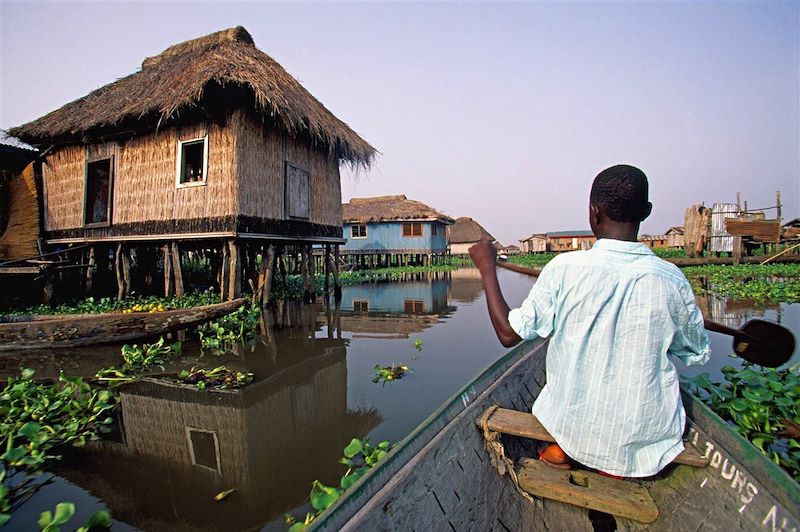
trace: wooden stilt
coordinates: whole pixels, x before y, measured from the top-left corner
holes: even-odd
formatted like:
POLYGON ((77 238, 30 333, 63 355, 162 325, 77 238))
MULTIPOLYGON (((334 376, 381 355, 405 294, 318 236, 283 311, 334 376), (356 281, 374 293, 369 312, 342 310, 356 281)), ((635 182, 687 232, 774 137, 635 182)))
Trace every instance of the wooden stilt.
POLYGON ((227 241, 222 241, 222 256, 220 276, 220 292, 222 300, 229 300, 230 276, 229 247, 227 241))
POLYGON ((333 275, 334 283, 334 298, 337 302, 341 300, 342 296, 342 291, 339 279, 339 245, 334 245, 333 275))
POLYGON ((231 300, 240 297, 241 293, 241 256, 238 243, 234 240, 230 240, 228 243, 229 251, 229 278, 228 299, 231 300))
POLYGON ((169 297, 173 294, 172 275, 172 262, 169 243, 162 246, 164 281, 164 296, 169 297))
POLYGON ((309 269, 308 258, 305 247, 303 246, 300 252, 300 263, 301 277, 303 289, 303 301, 308 304, 310 296, 308 273, 309 269))
POLYGON ((182 271, 180 254, 177 242, 173 242, 171 245, 171 255, 173 270, 175 293, 176 298, 180 299, 184 294, 184 288, 182 276, 182 271))
POLYGON ((267 244, 265 252, 262 256, 262 262, 259 274, 258 291, 259 292, 256 300, 260 302, 261 306, 266 306, 269 300, 269 296, 270 292, 273 274, 274 252, 274 246, 267 244))
POLYGON ((95 257, 94 248, 92 245, 89 249, 87 253, 87 268, 85 274, 85 295, 91 295, 93 286, 93 282, 95 262, 95 257))
POLYGON ((309 277, 310 299, 309 303, 313 303, 316 299, 316 267, 314 258, 313 253, 313 249, 311 245, 309 245, 306 251, 311 260, 309 262, 309 277))
POLYGON ((124 285, 123 290, 123 297, 129 297, 131 290, 130 255, 130 250, 122 246, 121 260, 122 272, 122 276, 124 285))
POLYGON ((733 242, 733 259, 734 265, 738 265, 741 259, 742 243, 742 236, 735 236, 733 242))
POLYGON ((324 295, 327 299, 329 295, 329 282, 330 260, 330 245, 325 243, 324 250, 324 295))
POLYGON ((114 264, 114 269, 117 282, 117 300, 123 299, 125 286, 123 277, 122 266, 122 244, 118 243, 115 251, 114 264))

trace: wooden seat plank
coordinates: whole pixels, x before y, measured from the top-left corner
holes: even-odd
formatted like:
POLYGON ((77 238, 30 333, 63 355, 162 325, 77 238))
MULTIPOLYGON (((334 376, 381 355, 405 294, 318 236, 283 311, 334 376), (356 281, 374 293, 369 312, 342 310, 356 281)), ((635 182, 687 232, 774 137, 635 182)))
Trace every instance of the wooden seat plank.
MULTIPOLYGON (((490 431, 533 439, 538 441, 549 442, 555 442, 554 438, 541 424, 536 417, 529 413, 502 408, 498 408, 491 412, 491 407, 477 422, 480 427, 488 414, 487 426, 490 431)), ((673 463, 695 467, 704 467, 708 466, 708 461, 693 445, 685 441, 683 451, 674 459, 673 463)))
POLYGON ((595 473, 584 471, 564 471, 549 466, 537 459, 524 458, 519 461, 516 469, 520 487, 532 495, 599 511, 645 523, 653 522, 659 516, 659 510, 646 487, 633 482, 608 478, 595 473))

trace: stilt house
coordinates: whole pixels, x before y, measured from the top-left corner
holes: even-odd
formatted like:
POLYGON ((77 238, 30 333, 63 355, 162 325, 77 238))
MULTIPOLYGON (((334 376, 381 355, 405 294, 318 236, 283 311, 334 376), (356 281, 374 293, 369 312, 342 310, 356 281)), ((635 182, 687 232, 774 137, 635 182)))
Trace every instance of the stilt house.
POLYGON ((452 226, 448 228, 448 237, 450 253, 453 255, 464 255, 468 254, 468 249, 487 235, 494 242, 494 237, 476 221, 469 217, 459 217, 452 226))
POLYGON ((94 252, 87 261, 101 260, 110 247, 114 249, 121 292, 130 289, 125 267, 130 261, 130 248, 137 248, 138 259, 153 257, 158 249, 164 267, 166 292, 182 290, 179 254, 189 249, 207 250, 215 261, 223 294, 232 297, 238 294, 245 280, 260 276, 254 270, 256 253, 271 258, 273 250, 290 247, 307 261, 314 243, 336 246, 343 242, 339 165, 369 167, 377 151, 310 94, 271 57, 257 49, 250 34, 240 26, 172 46, 160 54, 144 60, 139 71, 100 88, 32 122, 12 129, 9 133, 45 152, 43 171, 45 240, 51 245, 93 244, 94 252))
POLYGON ((447 254, 447 244, 446 227, 453 223, 453 219, 418 201, 410 200, 404 195, 364 198, 353 198, 343 206, 344 235, 347 241, 342 252, 345 256, 345 260, 358 266, 421 264, 437 261, 447 254))

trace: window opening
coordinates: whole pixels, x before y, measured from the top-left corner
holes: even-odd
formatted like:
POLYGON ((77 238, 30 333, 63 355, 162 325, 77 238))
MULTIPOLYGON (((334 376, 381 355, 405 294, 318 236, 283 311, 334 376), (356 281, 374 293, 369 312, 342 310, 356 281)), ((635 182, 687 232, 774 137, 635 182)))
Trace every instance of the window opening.
POLYGON ((186 430, 189 443, 190 452, 193 464, 213 470, 220 471, 218 442, 216 433, 212 431, 187 427, 186 430))
POLYGON ((112 158, 107 158, 87 163, 86 172, 86 191, 84 225, 99 224, 110 224, 111 196, 112 158))
POLYGON ((403 223, 403 237, 414 237, 422 235, 422 223, 403 223))
POLYGON ((184 141, 180 143, 179 171, 178 180, 179 184, 205 183, 206 169, 206 138, 188 141, 184 141))
POLYGON ((418 300, 406 299, 404 302, 404 313, 409 314, 420 314, 424 312, 424 304, 422 300, 418 300))
POLYGON ((366 224, 356 224, 351 226, 351 238, 367 238, 367 229, 366 224))

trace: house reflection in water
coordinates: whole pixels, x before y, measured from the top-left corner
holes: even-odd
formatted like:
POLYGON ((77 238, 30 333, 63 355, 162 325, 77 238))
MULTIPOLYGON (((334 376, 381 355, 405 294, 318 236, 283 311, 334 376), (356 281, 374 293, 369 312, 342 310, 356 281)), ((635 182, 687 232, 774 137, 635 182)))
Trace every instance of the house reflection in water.
POLYGON ((736 299, 719 296, 711 292, 695 296, 698 305, 705 318, 737 329, 749 320, 758 318, 763 319, 768 311, 776 311, 777 323, 781 323, 782 309, 779 303, 756 302, 750 299, 736 299))
POLYGON ((147 380, 121 391, 123 422, 122 442, 114 444, 107 442, 68 461, 59 473, 105 500, 116 519, 143 529, 251 529, 278 518, 289 508, 297 507, 306 502, 313 479, 334 486, 346 468, 337 462, 352 437, 365 435, 381 421, 376 410, 347 410, 346 340, 276 334, 274 345, 263 345, 246 355, 246 362, 253 362, 269 375, 237 391, 203 392, 191 387, 147 380), (237 490, 224 501, 215 505, 214 495, 229 488, 237 490))
POLYGON ((337 317, 338 330, 353 333, 353 338, 365 338, 372 337, 405 339, 430 327, 453 312, 456 308, 448 305, 449 276, 437 275, 400 283, 365 284, 343 287, 343 295, 337 317))
POLYGON ((460 303, 473 303, 483 292, 483 287, 479 270, 476 268, 462 268, 451 272, 451 283, 449 295, 450 299, 460 303))

